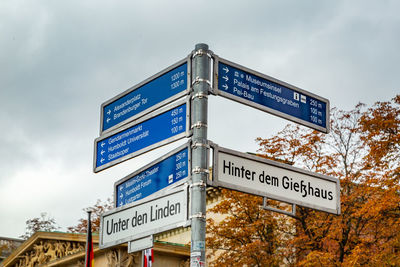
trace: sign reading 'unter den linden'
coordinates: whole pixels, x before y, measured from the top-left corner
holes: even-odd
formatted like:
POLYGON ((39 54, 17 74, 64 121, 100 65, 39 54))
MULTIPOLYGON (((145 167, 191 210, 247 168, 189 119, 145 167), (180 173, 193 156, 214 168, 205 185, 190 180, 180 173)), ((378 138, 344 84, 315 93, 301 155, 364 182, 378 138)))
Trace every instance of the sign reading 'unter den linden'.
POLYGON ((114 209, 101 215, 100 242, 100 248, 104 248, 124 243, 147 236, 163 232, 169 230, 189 225, 188 216, 188 199, 187 186, 183 186, 166 191, 159 195, 155 195, 150 199, 147 198, 122 207, 114 209))

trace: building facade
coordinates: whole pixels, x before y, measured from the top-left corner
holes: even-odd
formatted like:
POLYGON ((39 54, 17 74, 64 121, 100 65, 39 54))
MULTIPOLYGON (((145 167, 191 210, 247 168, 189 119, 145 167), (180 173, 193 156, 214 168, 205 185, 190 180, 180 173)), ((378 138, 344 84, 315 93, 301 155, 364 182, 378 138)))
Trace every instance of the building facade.
MULTIPOLYGON (((37 232, 24 242, 9 255, 0 265, 6 267, 21 267, 25 266, 30 267, 42 266, 83 267, 85 258, 86 234, 51 232, 37 232)), ((106 249, 100 250, 98 246, 98 236, 93 234, 94 252, 94 265, 101 267, 140 267, 142 264, 142 257, 141 252, 132 253, 128 254, 127 244, 121 245, 106 249)), ((189 266, 190 247, 184 245, 167 242, 154 242, 154 258, 156 259, 153 265, 155 267, 160 266, 164 267, 169 266, 175 266, 180 267, 189 266)))

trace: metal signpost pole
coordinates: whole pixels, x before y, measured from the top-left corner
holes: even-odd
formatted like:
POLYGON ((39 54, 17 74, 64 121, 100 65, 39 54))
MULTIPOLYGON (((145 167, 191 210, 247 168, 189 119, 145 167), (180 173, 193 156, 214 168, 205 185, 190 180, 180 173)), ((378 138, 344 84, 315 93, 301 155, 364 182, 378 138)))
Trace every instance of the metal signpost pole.
POLYGON ((206 224, 206 182, 208 175, 208 169, 207 156, 208 150, 207 145, 207 133, 208 91, 211 85, 210 78, 210 54, 208 50, 208 45, 204 44, 197 44, 193 53, 192 84, 193 88, 192 103, 192 126, 193 130, 192 143, 192 174, 191 197, 191 266, 205 266, 205 246, 206 224))

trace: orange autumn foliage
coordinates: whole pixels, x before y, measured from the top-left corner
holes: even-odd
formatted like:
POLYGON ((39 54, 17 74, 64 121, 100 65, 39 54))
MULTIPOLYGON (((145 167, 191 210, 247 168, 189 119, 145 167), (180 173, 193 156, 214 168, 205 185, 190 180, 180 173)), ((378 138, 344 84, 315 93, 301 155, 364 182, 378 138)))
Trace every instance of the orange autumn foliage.
MULTIPOLYGON (((87 213, 88 209, 92 211, 91 220, 91 224, 92 232, 95 233, 99 233, 100 229, 100 218, 103 213, 113 208, 113 205, 110 198, 103 202, 102 201, 98 199, 95 204, 91 207, 89 207, 82 210, 87 213)), ((86 233, 87 231, 88 222, 87 218, 88 217, 79 219, 79 224, 75 226, 68 227, 68 231, 74 233, 86 233)))
POLYGON ((361 104, 357 105, 353 110, 347 112, 333 109, 331 115, 331 133, 324 134, 297 126, 289 125, 275 135, 266 139, 258 138, 260 156, 294 165, 301 168, 339 178, 341 185, 341 215, 335 215, 306 208, 298 207, 294 218, 263 210, 260 206, 260 198, 226 190, 223 194, 225 199, 213 208, 213 213, 229 214, 222 222, 208 221, 208 247, 216 251, 214 266, 272 266, 276 265, 301 266, 400 266, 400 96, 396 96, 392 101, 379 102, 368 108, 361 104), (268 233, 268 238, 263 237, 268 233))
POLYGON ((263 212, 260 206, 262 203, 262 198, 229 190, 222 190, 224 198, 216 207, 209 210, 211 212, 230 215, 226 219, 221 222, 216 222, 211 218, 207 219, 207 231, 212 234, 207 237, 207 248, 215 249, 210 256, 217 256, 218 252, 224 251, 214 261, 210 262, 210 266, 277 266, 280 262, 280 256, 276 255, 279 242, 278 233, 277 235, 278 220, 272 216, 270 212, 263 212))

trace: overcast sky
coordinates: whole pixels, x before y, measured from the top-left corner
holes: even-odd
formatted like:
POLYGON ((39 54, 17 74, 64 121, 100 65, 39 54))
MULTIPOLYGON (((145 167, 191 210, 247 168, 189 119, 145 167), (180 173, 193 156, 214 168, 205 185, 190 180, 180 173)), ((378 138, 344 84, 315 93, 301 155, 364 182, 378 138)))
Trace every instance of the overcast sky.
MULTIPOLYGON (((207 43, 214 53, 224 58, 292 84, 330 100, 331 106, 350 111, 359 101, 370 105, 377 101, 386 101, 400 93, 399 49, 400 45, 400 1, 265 1, 235 1, 229 0, 213 1, 126 1, 80 0, 74 1, 0 0, 0 236, 17 237, 25 233, 25 221, 46 212, 55 219, 63 231, 77 224, 79 219, 87 216, 81 209, 94 205, 97 199, 105 200, 113 194, 114 182, 178 146, 179 142, 128 161, 96 174, 92 173, 93 159, 93 141, 99 134, 100 104, 185 57, 193 50, 196 43, 207 43)), ((283 128, 288 121, 213 95, 209 100, 209 139, 222 146, 245 152, 254 152, 258 149, 254 138, 270 136, 283 128)))

